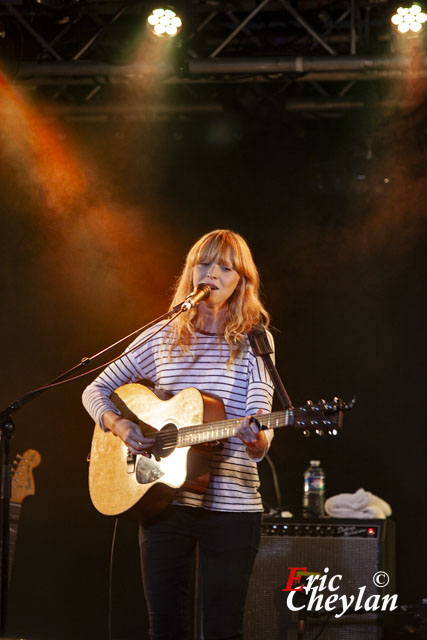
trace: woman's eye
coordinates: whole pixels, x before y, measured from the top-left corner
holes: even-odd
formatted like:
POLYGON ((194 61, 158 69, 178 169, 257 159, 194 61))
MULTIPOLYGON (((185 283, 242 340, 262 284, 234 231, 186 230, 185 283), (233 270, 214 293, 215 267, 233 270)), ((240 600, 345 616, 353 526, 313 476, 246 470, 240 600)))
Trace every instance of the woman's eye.
POLYGON ((228 267, 223 265, 222 268, 222 270, 227 271, 231 271, 232 269, 228 267))

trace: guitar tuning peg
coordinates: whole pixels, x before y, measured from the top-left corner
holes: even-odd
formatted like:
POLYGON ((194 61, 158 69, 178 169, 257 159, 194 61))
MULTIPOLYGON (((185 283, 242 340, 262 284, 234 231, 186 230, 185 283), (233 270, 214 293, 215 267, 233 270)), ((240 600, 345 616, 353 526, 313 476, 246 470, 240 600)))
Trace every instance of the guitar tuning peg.
POLYGON ((321 429, 316 429, 315 433, 317 433, 315 434, 321 437, 324 436, 324 431, 321 429))
POLYGON ((306 437, 310 437, 311 435, 310 431, 308 430, 303 430, 303 435, 306 437))
POLYGON ((311 407, 314 404, 313 401, 309 400, 306 402, 306 405, 311 407))

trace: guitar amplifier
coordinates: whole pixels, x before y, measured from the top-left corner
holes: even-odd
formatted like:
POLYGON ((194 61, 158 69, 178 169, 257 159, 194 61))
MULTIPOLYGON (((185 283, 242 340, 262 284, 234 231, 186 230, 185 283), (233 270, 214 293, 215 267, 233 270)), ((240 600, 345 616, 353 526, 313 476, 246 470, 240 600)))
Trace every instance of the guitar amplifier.
POLYGON ((393 603, 383 597, 395 595, 394 545, 395 541, 394 522, 389 520, 287 519, 264 518, 260 548, 256 559, 247 597, 245 615, 245 640, 294 640, 301 638, 313 640, 319 636, 323 640, 377 640, 381 637, 380 619, 381 608, 386 602, 388 611, 393 603), (299 587, 311 574, 319 574, 312 578, 312 590, 292 592, 283 589, 299 587), (298 583, 298 570, 290 567, 299 568, 307 567, 306 576, 302 576, 298 583), (339 596, 325 603, 326 599, 332 595, 339 596), (295 578, 293 582, 288 584, 292 572, 295 578), (352 602, 345 614, 342 609, 352 602), (318 590, 313 594, 313 589, 317 584, 318 590), (310 602, 310 596, 319 596, 310 602), (291 607, 300 609, 294 612, 291 607))

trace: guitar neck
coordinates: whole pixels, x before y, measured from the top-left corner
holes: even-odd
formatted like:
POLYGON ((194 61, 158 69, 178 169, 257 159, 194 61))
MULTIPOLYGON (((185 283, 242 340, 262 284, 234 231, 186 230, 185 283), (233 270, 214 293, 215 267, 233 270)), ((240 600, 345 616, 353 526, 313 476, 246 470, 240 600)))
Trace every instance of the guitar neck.
MULTIPOLYGON (((22 504, 10 502, 10 512, 9 535, 9 580, 10 580, 13 562, 16 543, 16 539, 18 530, 19 521, 21 513, 22 504)), ((1 544, 0 546, 0 552, 1 550, 1 544)))
POLYGON ((10 568, 11 570, 13 561, 19 522, 21 514, 22 504, 10 502, 10 537, 9 541, 10 553, 10 568))
MULTIPOLYGON (((183 447, 206 443, 225 439, 235 435, 242 418, 235 418, 209 423, 184 427, 178 430, 178 436, 177 447, 183 447)), ((295 409, 289 409, 282 411, 260 415, 257 419, 261 423, 262 429, 273 429, 286 426, 294 426, 295 422, 295 409)))

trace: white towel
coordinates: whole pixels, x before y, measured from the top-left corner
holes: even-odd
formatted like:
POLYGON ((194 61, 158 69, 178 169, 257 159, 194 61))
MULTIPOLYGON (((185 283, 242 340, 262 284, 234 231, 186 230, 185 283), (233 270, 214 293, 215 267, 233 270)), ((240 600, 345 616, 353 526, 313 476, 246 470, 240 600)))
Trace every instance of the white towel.
POLYGON ((372 493, 372 497, 371 502, 369 506, 374 506, 372 505, 379 507, 381 511, 382 510, 386 517, 391 516, 392 512, 390 505, 385 501, 377 496, 373 494, 372 493))
POLYGON ((372 496, 370 492, 360 488, 354 493, 345 493, 339 494, 328 499, 326 502, 330 503, 333 507, 338 509, 343 508, 347 509, 358 510, 362 509, 366 507, 370 504, 372 496))
POLYGON ((380 518, 384 519, 392 513, 390 505, 380 498, 361 488, 353 494, 343 493, 332 497, 326 500, 325 505, 325 512, 332 517, 341 518, 352 518, 367 519, 380 518))

